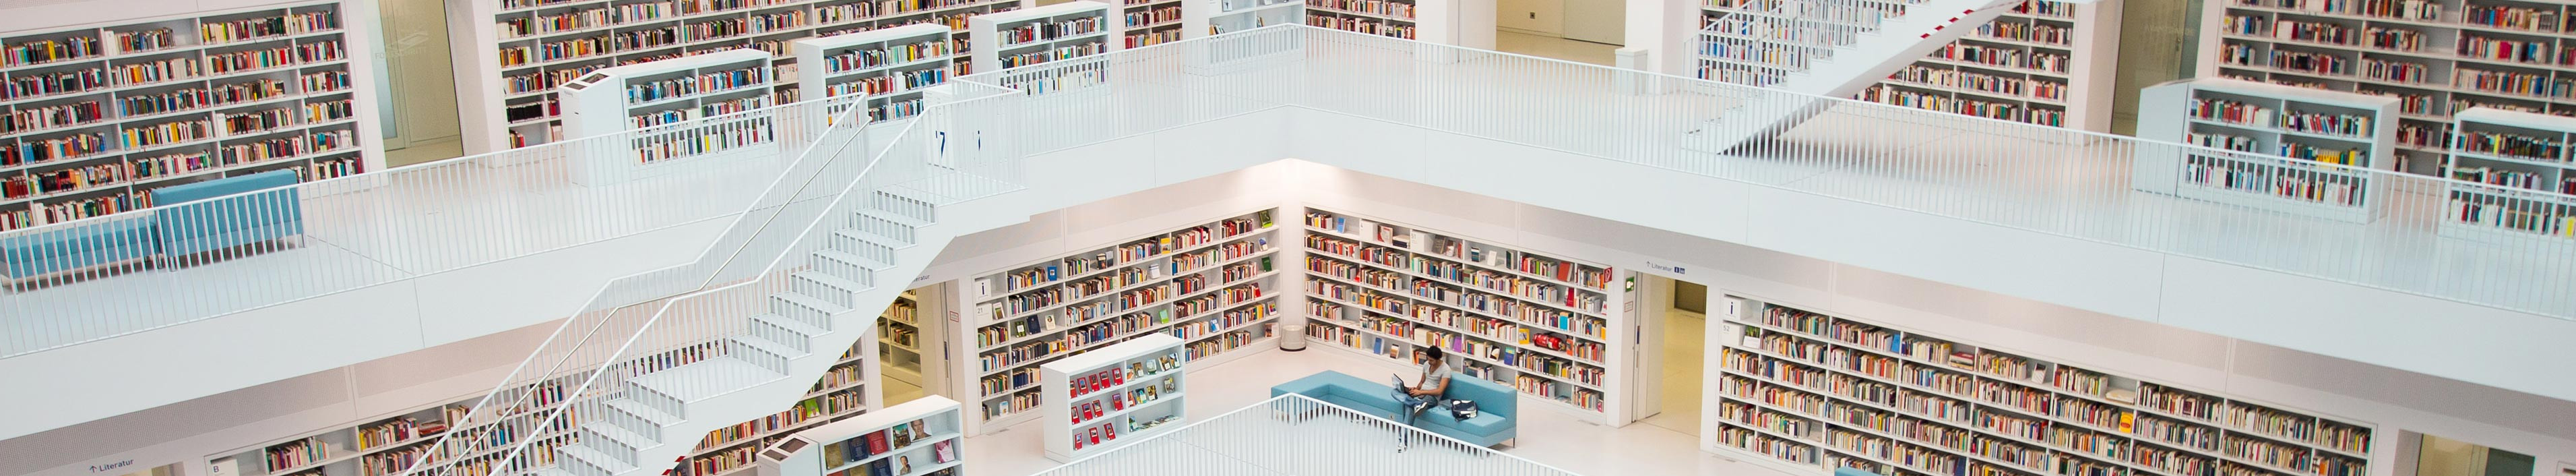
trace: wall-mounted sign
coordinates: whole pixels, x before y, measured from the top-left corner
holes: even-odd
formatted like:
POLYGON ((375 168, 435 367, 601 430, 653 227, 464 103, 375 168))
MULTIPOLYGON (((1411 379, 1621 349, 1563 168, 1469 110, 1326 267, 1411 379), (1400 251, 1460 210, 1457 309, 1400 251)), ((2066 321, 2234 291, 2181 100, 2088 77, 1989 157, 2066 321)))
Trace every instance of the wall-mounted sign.
POLYGON ((118 470, 132 466, 134 460, 129 459, 110 463, 89 465, 89 470, 93 473, 104 473, 118 470))

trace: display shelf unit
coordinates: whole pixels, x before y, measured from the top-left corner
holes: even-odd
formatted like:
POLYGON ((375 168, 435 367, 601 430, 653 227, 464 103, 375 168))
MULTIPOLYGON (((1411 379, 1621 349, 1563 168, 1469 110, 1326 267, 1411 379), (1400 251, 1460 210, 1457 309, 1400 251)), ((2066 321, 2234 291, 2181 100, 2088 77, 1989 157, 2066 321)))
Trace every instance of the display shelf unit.
POLYGON ((2167 148, 2140 148, 2133 163, 2132 184, 2140 190, 2355 223, 2367 223, 2380 217, 2387 185, 2369 170, 2394 170, 2398 107, 2394 98, 2311 89, 2222 78, 2172 81, 2147 88, 2141 92, 2138 132, 2140 138, 2173 141, 2238 152, 2234 154, 2167 148))
POLYGON ((1272 340, 1279 304, 1275 294, 1281 285, 1277 263, 1275 209, 1262 209, 1150 235, 1140 236, 1091 250, 1011 268, 962 283, 970 311, 963 319, 972 331, 962 336, 977 358, 959 361, 960 370, 975 380, 974 396, 978 411, 969 427, 976 432, 996 430, 1045 412, 1028 411, 1060 398, 1042 392, 1041 364, 1090 352, 1141 336, 1169 334, 1182 340, 1189 362, 1213 362, 1240 357, 1242 349, 1272 340))
MULTIPOLYGON (((603 68, 736 49, 759 49, 773 55, 772 104, 795 102, 804 94, 795 84, 803 68, 790 45, 796 40, 926 23, 964 30, 967 16, 1020 8, 1024 0, 934 0, 898 2, 843 0, 474 0, 448 2, 451 48, 458 71, 458 99, 468 154, 541 144, 573 137, 562 126, 555 87, 603 68)), ((969 45, 962 31, 951 49, 962 53, 969 45)), ((965 64, 954 64, 952 76, 968 72, 965 64)))
POLYGON ((568 164, 573 182, 597 186, 636 177, 672 173, 677 163, 690 162, 704 166, 714 159, 763 149, 752 147, 776 140, 776 118, 761 109, 773 104, 770 54, 755 50, 729 50, 713 53, 643 62, 597 70, 565 83, 558 91, 564 112, 561 125, 569 137, 587 137, 633 130, 639 131, 634 137, 620 142, 585 145, 589 150, 568 164), (678 125, 696 119, 717 119, 705 123, 678 125))
POLYGON ((2438 174, 2455 114, 2476 106, 2576 117, 2576 48, 2576 29, 2567 28, 2565 3, 2510 0, 2427 0, 2396 3, 2301 0, 2221 0, 2205 3, 2198 69, 2200 77, 2227 77, 2398 98, 2401 102, 2402 153, 2409 172, 2438 174))
MULTIPOLYGON (((1875 102, 2005 120, 2094 131, 2108 130, 2114 100, 2111 69, 2116 63, 2120 4, 2117 0, 2084 4, 2031 0, 1898 71, 1855 97, 1875 102)), ((1738 54, 1704 44, 1697 49, 1700 78, 1766 87, 1793 70, 1757 55, 1771 45, 1756 43, 1753 50, 1738 54)), ((1811 17, 1780 13, 1803 3, 1778 0, 1709 0, 1703 4, 1703 30, 1731 16, 1737 19, 1811 17)))
POLYGON ((963 473, 963 422, 960 403, 933 395, 857 417, 805 429, 763 446, 756 459, 757 471, 745 473, 761 476, 954 476, 963 473))
POLYGON ((2448 214, 2438 231, 2445 236, 2486 240, 2576 238, 2576 165, 2565 146, 2576 136, 2576 118, 2480 107, 2454 114, 2449 158, 2444 162, 2442 176, 2489 186, 2447 183, 2448 214))
POLYGON ((372 0, 295 3, 0 34, 0 118, 0 231, 151 207, 150 190, 171 185, 292 168, 306 181, 383 169, 373 69, 352 61, 353 52, 367 52, 376 15, 372 0))
POLYGON ((1063 398, 1046 406, 1045 444, 1047 456, 1062 463, 1105 451, 1153 434, 1179 427, 1185 416, 1184 341, 1178 337, 1156 333, 1041 365, 1044 394, 1063 398))
POLYGON ((970 52, 975 71, 989 72, 1101 54, 1120 49, 1124 17, 1119 6, 1087 0, 1076 1, 974 16, 967 21, 972 37, 987 45, 970 52))
POLYGON ((844 352, 808 392, 787 410, 708 432, 666 476, 748 476, 756 465, 755 452, 770 447, 799 432, 831 426, 840 422, 873 414, 875 409, 883 407, 882 389, 868 383, 882 381, 878 363, 867 358, 879 354, 880 342, 870 339, 860 339, 844 352))
POLYGON ((1612 296, 1616 269, 1493 244, 1456 235, 1310 207, 1305 215, 1307 337, 1333 348, 1348 349, 1414 367, 1413 347, 1437 344, 1449 351, 1462 373, 1502 383, 1580 416, 1606 419, 1607 405, 1624 394, 1619 375, 1626 362, 1610 349, 1621 306, 1612 296))
POLYGON ((942 24, 919 24, 801 40, 794 42, 798 78, 794 81, 800 97, 837 99, 829 110, 836 114, 848 107, 864 107, 870 120, 881 121, 918 115, 924 106, 923 89, 946 82, 956 70, 957 58, 953 30, 942 24))
POLYGON ((917 386, 925 385, 921 372, 924 364, 922 349, 924 345, 919 318, 920 300, 916 291, 908 290, 891 303, 878 320, 878 354, 882 363, 881 373, 885 379, 898 380, 917 386))
POLYGON ((2363 476, 2374 458, 2374 426, 2100 371, 2025 354, 1733 297, 1740 315, 1717 316, 1722 353, 1716 409, 1721 446, 1779 464, 1823 468, 1852 467, 1890 476, 1973 475, 2016 476, 2363 476))
POLYGON ((1248 30, 1265 26, 1284 24, 1294 24, 1307 20, 1306 5, 1298 0, 1200 0, 1191 2, 1182 12, 1188 25, 1185 35, 1192 38, 1248 30))

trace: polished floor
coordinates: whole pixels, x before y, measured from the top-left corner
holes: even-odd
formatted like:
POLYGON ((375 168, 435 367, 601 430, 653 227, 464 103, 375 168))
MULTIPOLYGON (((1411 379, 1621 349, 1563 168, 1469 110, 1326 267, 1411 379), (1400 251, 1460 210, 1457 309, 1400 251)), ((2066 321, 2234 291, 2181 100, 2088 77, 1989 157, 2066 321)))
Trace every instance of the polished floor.
MULTIPOLYGON (((1507 453, 1580 474, 1598 476, 1647 475, 1676 475, 1778 476, 1786 473, 1698 450, 1698 437, 1657 424, 1638 423, 1615 428, 1577 417, 1571 410, 1524 400, 1516 445, 1505 448, 1507 453)), ((1311 346, 1300 352, 1268 350, 1188 374, 1186 413, 1198 416, 1217 415, 1266 400, 1270 386, 1327 369, 1355 375, 1374 375, 1407 370, 1351 352, 1323 346, 1311 346)), ((969 437, 966 444, 967 476, 1019 476, 1033 474, 1060 465, 1046 457, 1040 437, 1045 422, 1030 421, 987 435, 969 437)), ((1357 470, 1349 474, 1375 474, 1357 470)))
POLYGON ((1505 52, 1604 66, 1615 66, 1615 50, 1621 46, 1566 39, 1540 34, 1525 33, 1506 30, 1497 30, 1495 50, 1505 52))
POLYGON ((1700 432, 1705 343, 1706 317, 1700 313, 1676 309, 1667 318, 1663 340, 1663 370, 1659 380, 1662 385, 1662 409, 1660 413, 1641 420, 1641 422, 1688 435, 1696 435, 1700 432))

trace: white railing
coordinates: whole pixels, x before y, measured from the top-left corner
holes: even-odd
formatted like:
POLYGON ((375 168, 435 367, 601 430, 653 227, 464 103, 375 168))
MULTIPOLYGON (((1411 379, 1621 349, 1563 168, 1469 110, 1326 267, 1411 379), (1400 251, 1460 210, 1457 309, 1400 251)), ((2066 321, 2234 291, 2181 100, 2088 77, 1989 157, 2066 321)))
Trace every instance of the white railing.
POLYGON ((476 266, 502 263, 539 253, 736 215, 781 172, 781 160, 819 139, 827 119, 821 101, 808 101, 643 129, 297 184, 290 188, 140 210, 0 232, 0 314, 17 320, 0 342, 2 358, 476 266), (711 169, 681 159, 643 163, 638 146, 703 134, 753 138, 728 149, 744 157, 711 169), (249 229, 289 239, 183 254, 166 251, 164 230, 194 230, 201 234, 249 229))
POLYGON ((1039 472, 1034 476, 1185 476, 1208 475, 1339 475, 1346 474, 1522 476, 1573 476, 1578 474, 1399 423, 1377 414, 1347 408, 1291 393, 1199 421, 1179 423, 1185 426, 1039 472))

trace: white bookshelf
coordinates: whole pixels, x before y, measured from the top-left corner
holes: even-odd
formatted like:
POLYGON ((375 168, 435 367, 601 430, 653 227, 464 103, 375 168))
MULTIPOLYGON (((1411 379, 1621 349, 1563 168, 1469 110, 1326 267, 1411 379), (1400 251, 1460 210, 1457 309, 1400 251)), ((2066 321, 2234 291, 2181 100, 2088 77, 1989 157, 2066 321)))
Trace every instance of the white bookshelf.
POLYGON ((794 82, 801 98, 841 98, 831 110, 837 114, 845 104, 864 108, 872 121, 914 116, 922 112, 924 89, 947 81, 955 71, 958 61, 951 28, 940 24, 917 24, 801 40, 794 43, 797 78, 794 82))
POLYGON ((974 353, 975 359, 958 359, 961 372, 973 378, 975 413, 969 431, 990 432, 1044 413, 1034 410, 1062 397, 1043 394, 1041 364, 1093 351, 1141 336, 1167 334, 1181 339, 1191 365, 1213 364, 1248 354, 1246 349, 1271 340, 1279 310, 1278 290, 1284 285, 1276 261, 1279 234, 1272 208, 1225 216, 1163 233, 1139 236, 1083 252, 1009 268, 962 282, 968 311, 962 319, 970 331, 961 336, 974 353))
POLYGON ((2220 0, 2205 4, 2198 68, 2200 77, 2228 77, 2400 98, 2404 155, 2408 172, 2438 174, 2454 114, 2477 106, 2558 115, 2576 115, 2576 50, 2576 30, 2568 29, 2565 3, 2512 0, 2429 0, 2409 2, 2325 2, 2314 0, 2220 0), (2496 54, 2485 47, 2500 41, 2529 42, 2540 48, 2531 55, 2496 54), (2498 10, 2519 13, 2497 15, 2498 10))
POLYGON ((1045 445, 1048 457, 1063 463, 1108 450, 1150 435, 1176 428, 1186 417, 1183 339, 1156 333, 1041 365, 1044 394, 1067 396, 1062 400, 1046 405, 1045 445))
POLYGON ((2442 175, 2453 179, 2486 184, 2493 187, 2449 184, 2447 218, 2439 229, 2446 236, 2494 240, 2525 238, 2565 239, 2576 236, 2576 180, 2576 166, 2566 148, 2571 138, 2576 138, 2576 118, 2480 107, 2454 114, 2450 154, 2444 163, 2442 175))
POLYGON ((1611 350, 1613 332, 1623 312, 1612 295, 1617 273, 1614 268, 1498 245, 1453 234, 1310 207, 1305 215, 1307 337, 1325 347, 1350 350, 1414 367, 1414 347, 1437 343, 1456 356, 1464 373, 1518 388, 1523 394, 1579 416, 1609 421, 1610 407, 1624 395, 1618 374, 1628 363, 1611 350))
POLYGON ((2017 352, 1727 296, 1742 303, 1740 315, 1711 317, 1729 339, 1712 343, 1723 347, 1718 406, 1707 410, 1718 418, 1719 446, 1778 466, 1828 469, 1848 466, 1890 476, 1973 474, 2005 476, 2365 476, 2385 439, 2376 437, 2373 425, 2124 376, 2017 352))
POLYGON ((0 231, 150 207, 148 191, 170 185, 291 168, 307 181, 383 169, 374 70, 352 59, 367 50, 377 15, 372 0, 293 3, 0 34, 0 74, 9 87, 0 89, 0 106, 14 117, 0 122, 0 231))
POLYGON ((922 376, 924 361, 923 348, 927 341, 923 340, 920 318, 920 299, 916 291, 908 290, 893 301, 883 313, 878 321, 878 354, 882 363, 880 370, 883 379, 897 380, 916 386, 927 385, 922 376))
MULTIPOLYGON (((1868 101, 2005 120, 2093 131, 2108 130, 2113 100, 2112 83, 2116 61, 2120 3, 2115 0, 2084 4, 2030 0, 1899 71, 1855 97, 1868 101)), ((1698 54, 1700 78, 1766 87, 1793 69, 1755 55, 1725 55, 1703 43, 1698 54)), ((1781 15, 1780 10, 1800 8, 1801 2, 1777 0, 1710 0, 1703 4, 1703 28, 1724 19, 1795 18, 1809 15, 1781 15)), ((1756 51, 1770 45, 1756 43, 1756 51)))
POLYGON ((976 71, 996 71, 1101 54, 1117 50, 1122 44, 1123 17, 1118 6, 1087 0, 1076 1, 974 16, 968 19, 968 30, 981 45, 970 53, 976 71))
POLYGON ((632 130, 641 131, 633 139, 612 144, 600 144, 570 162, 570 177, 578 184, 597 185, 670 172, 669 164, 690 159, 703 164, 709 159, 752 150, 775 139, 777 130, 768 112, 751 112, 773 104, 770 54, 755 50, 729 50, 708 54, 651 61, 597 70, 565 83, 558 91, 564 112, 561 123, 568 137, 588 137, 632 130), (688 121, 709 118, 723 119, 699 125, 669 127, 688 121))
MULTIPOLYGON (((883 2, 851 0, 462 0, 448 3, 451 48, 458 68, 458 99, 468 154, 541 144, 574 137, 563 129, 554 89, 564 83, 603 68, 733 49, 764 50, 774 57, 773 103, 796 102, 803 93, 792 82, 801 68, 790 45, 796 40, 925 23, 964 30, 967 16, 1019 8, 1024 0, 928 0, 920 2, 883 2)), ((951 74, 966 74, 969 67, 959 63, 951 74)), ((969 44, 960 34, 957 51, 969 44)))
POLYGON ((2141 190, 2362 224, 2379 218, 2388 187, 2366 169, 2394 170, 2398 106, 2393 98, 2219 78, 2172 81, 2142 90, 2137 136, 2242 152, 2247 154, 2208 153, 2160 148, 2140 148, 2133 163, 2132 185, 2141 190))
POLYGON ((859 416, 803 430, 764 447, 757 456, 756 471, 743 474, 762 476, 952 476, 963 473, 963 421, 959 403, 934 395, 859 416))

